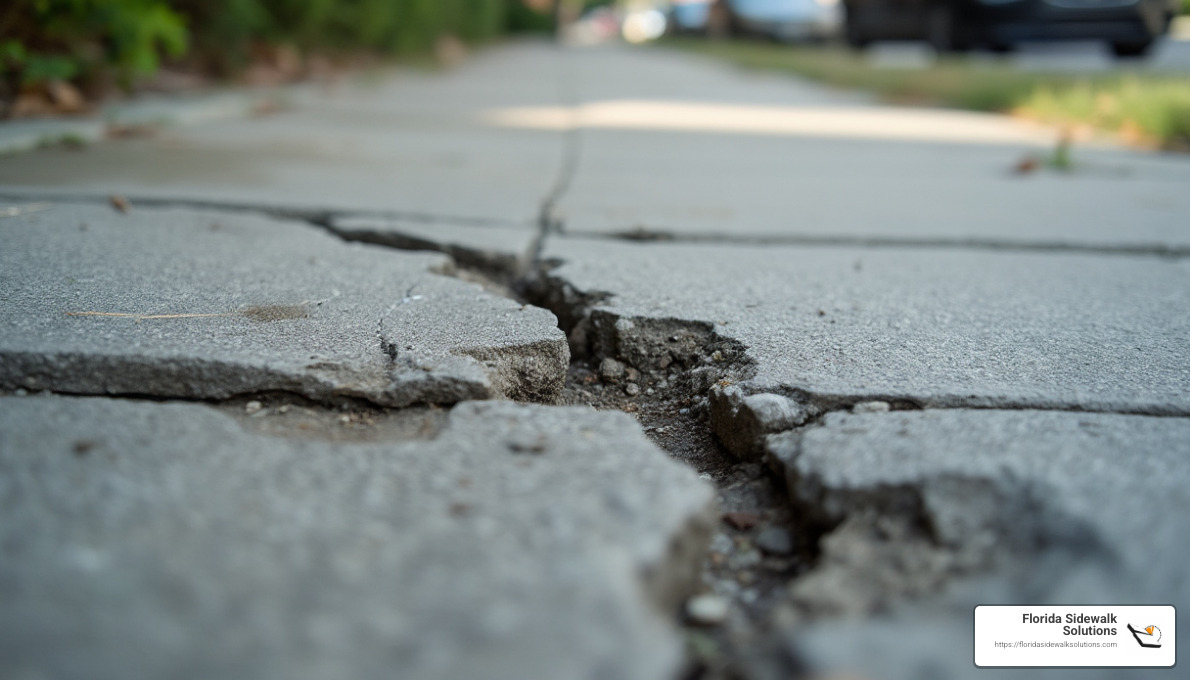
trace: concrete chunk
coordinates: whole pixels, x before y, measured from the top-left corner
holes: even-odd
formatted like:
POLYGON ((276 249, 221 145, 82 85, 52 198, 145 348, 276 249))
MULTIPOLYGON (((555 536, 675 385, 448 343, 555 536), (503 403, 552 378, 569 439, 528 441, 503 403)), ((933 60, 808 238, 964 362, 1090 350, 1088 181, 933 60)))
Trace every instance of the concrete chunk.
POLYGON ((824 673, 860 670, 853 647, 868 637, 883 644, 902 639, 902 651, 881 670, 882 677, 911 678, 924 665, 951 663, 936 647, 905 633, 905 627, 970 626, 970 613, 976 604, 1178 602, 1190 595, 1182 519, 1190 509, 1184 489, 1190 477, 1190 419, 1101 414, 1027 411, 926 410, 921 412, 828 414, 822 426, 769 438, 769 454, 785 471, 791 495, 803 508, 813 508, 835 527, 821 540, 822 556, 814 570, 794 583, 791 594, 806 611, 859 614, 891 609, 893 615, 864 624, 849 643, 820 645, 832 632, 849 626, 828 621, 785 633, 805 659, 824 673))
POLYGON ((990 252, 977 250, 749 247, 672 244, 636 244, 578 239, 552 239, 545 255, 565 262, 550 274, 580 292, 602 291, 609 294, 593 306, 594 314, 631 319, 685 320, 743 345, 756 372, 740 385, 745 393, 804 394, 828 409, 872 400, 929 406, 1027 407, 1190 415, 1190 275, 1186 263, 1153 257, 990 252))
POLYGON ((647 680, 676 676, 682 661, 680 639, 660 612, 676 609, 695 584, 698 560, 714 522, 710 487, 650 444, 628 415, 488 402, 458 405, 437 439, 415 442, 334 443, 266 436, 207 406, 53 397, 1 397, 0 402, 0 546, 0 675, 7 677, 141 677, 412 678, 615 678, 647 680))
POLYGON ((450 267, 443 257, 345 243, 308 225, 257 217, 208 211, 135 209, 125 216, 106 207, 58 204, 51 210, 1 221, 0 284, 6 293, 0 301, 0 386, 95 394, 129 394, 208 399, 265 391, 285 391, 317 400, 357 398, 388 406, 504 397, 550 402, 560 390, 568 362, 568 346, 551 313, 484 292, 477 286, 433 273, 450 267))

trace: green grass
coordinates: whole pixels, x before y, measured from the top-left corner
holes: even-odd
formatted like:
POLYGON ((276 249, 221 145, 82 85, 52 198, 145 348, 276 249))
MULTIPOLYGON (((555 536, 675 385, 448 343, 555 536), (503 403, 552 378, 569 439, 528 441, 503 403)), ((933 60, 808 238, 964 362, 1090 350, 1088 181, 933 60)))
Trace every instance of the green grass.
POLYGON ((688 39, 670 39, 665 44, 732 62, 743 67, 794 74, 832 85, 869 91, 890 103, 935 105, 978 111, 1013 113, 1045 122, 1074 127, 1088 127, 1120 135, 1129 142, 1169 149, 1190 150, 1190 76, 1131 72, 1108 72, 1100 74, 1078 74, 1023 72, 1006 63, 968 60, 962 57, 941 58, 923 69, 875 69, 864 55, 839 47, 795 47, 755 42, 723 42, 688 39))
POLYGON ((1021 114, 1035 119, 1062 124, 1081 124, 1117 133, 1127 140, 1135 143, 1155 145, 1171 149, 1190 150, 1190 78, 1142 78, 1132 74, 1099 81, 1083 81, 1061 85, 1045 84, 1038 87, 1015 109, 1021 114))

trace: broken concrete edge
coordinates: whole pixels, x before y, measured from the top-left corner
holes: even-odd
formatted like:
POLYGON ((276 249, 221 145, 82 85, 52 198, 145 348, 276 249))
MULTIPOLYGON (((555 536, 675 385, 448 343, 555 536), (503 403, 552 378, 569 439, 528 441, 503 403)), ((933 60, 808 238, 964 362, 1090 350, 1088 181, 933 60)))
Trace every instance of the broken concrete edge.
POLYGON ((1017 400, 954 394, 928 400, 904 395, 864 395, 817 393, 784 385, 767 385, 755 379, 756 366, 742 343, 720 334, 712 322, 620 314, 610 304, 612 293, 582 291, 551 272, 559 263, 544 263, 526 287, 528 298, 554 312, 568 332, 574 357, 595 366, 613 359, 622 371, 625 365, 652 379, 665 377, 707 406, 705 421, 718 440, 739 459, 766 462, 784 487, 813 550, 811 570, 791 584, 791 592, 805 619, 869 614, 883 607, 931 595, 958 579, 1026 568, 1029 561, 1045 555, 1077 561, 1093 556, 1106 565, 1118 561, 1089 525, 1047 502, 1047 490, 1019 481, 977 476, 939 476, 921 484, 886 485, 867 489, 835 489, 812 477, 798 474, 785 457, 773 453, 782 442, 794 452, 804 433, 847 411, 858 413, 961 409, 1018 411, 1029 410, 1181 417, 1186 414, 1165 404, 1143 403, 1122 411, 1117 404, 1017 400), (1018 526, 995 511, 1006 506, 1027 508, 1026 515, 1045 520, 1018 526))
POLYGON ((1164 417, 1187 417, 1190 413, 1184 408, 1158 402, 1139 402, 1128 408, 1122 408, 1115 402, 1090 399, 1078 402, 1055 399, 1021 399, 955 394, 925 399, 907 394, 863 395, 840 393, 815 392, 783 385, 763 385, 749 380, 734 385, 718 384, 710 386, 711 421, 715 434, 734 455, 745 460, 761 460, 766 454, 766 437, 820 421, 826 414, 852 410, 907 411, 929 409, 966 409, 1012 411, 1033 410, 1078 413, 1102 413, 1164 417))
MULTIPOLYGON (((664 518, 673 521, 665 532, 669 539, 636 546, 637 576, 644 597, 667 622, 675 620, 687 598, 696 592, 700 585, 701 562, 709 548, 720 513, 716 496, 709 482, 700 481, 701 497, 690 499, 689 506, 681 517, 664 518)), ((694 476, 695 472, 687 466, 673 460, 646 437, 639 423, 626 413, 614 411, 600 411, 584 406, 557 406, 501 403, 488 400, 461 402, 450 408, 447 425, 441 432, 483 410, 498 409, 512 411, 533 408, 548 408, 598 414, 610 421, 620 430, 633 433, 651 453, 664 459, 670 464, 683 468, 686 474, 694 476)), ((509 446, 516 446, 517 442, 509 442, 509 446)))
MULTIPOLYGON (((250 367, 235 363, 185 356, 148 358, 135 354, 90 355, 82 352, 59 353, 0 351, 0 389, 42 391, 73 395, 102 395, 213 401, 271 393, 286 394, 326 405, 357 402, 383 408, 401 408, 420 405, 449 405, 469 400, 503 399, 551 404, 559 401, 570 360, 565 336, 521 344, 480 347, 459 347, 437 361, 453 364, 453 375, 396 371, 384 335, 381 317, 377 340, 378 360, 375 372, 334 363, 313 365, 300 372, 271 367, 250 367)), ((212 213, 254 213, 275 221, 319 229, 349 243, 328 227, 333 211, 324 215, 297 209, 272 210, 266 207, 183 202, 183 208, 212 213)), ((498 297, 520 300, 500 282, 515 280, 510 272, 497 279, 455 261, 451 254, 434 249, 445 256, 425 270, 434 275, 465 281, 498 297)), ((178 208, 177 200, 149 200, 151 209, 178 208)), ((92 205, 102 199, 71 197, 61 203, 92 205)), ((390 244, 391 249, 409 250, 390 244)))
POLYGON ((46 391, 58 394, 208 401, 220 401, 272 393, 291 396, 330 407, 352 402, 385 408, 402 408, 420 405, 449 405, 469 400, 506 399, 555 403, 565 369, 556 358, 565 351, 561 340, 546 349, 555 359, 553 368, 562 372, 542 386, 519 384, 519 380, 541 373, 541 367, 525 368, 526 356, 533 348, 511 347, 508 352, 487 351, 482 357, 464 356, 457 359, 474 365, 469 380, 436 376, 362 375, 343 366, 320 366, 318 371, 301 374, 254 368, 240 364, 180 356, 150 360, 137 354, 96 356, 78 353, 0 352, 0 390, 46 391))
MULTIPOLYGON (((657 641, 667 643, 647 651, 653 670, 647 673, 621 675, 625 677, 684 677, 680 652, 681 639, 674 624, 676 606, 698 585, 697 559, 707 547, 715 513, 715 496, 711 486, 686 467, 672 460, 648 441, 639 427, 626 414, 610 412, 598 413, 588 407, 548 407, 485 401, 458 404, 445 416, 447 423, 429 439, 439 441, 438 451, 465 453, 474 461, 506 459, 505 468, 512 474, 530 465, 526 454, 544 454, 544 458, 532 462, 533 469, 554 468, 553 474, 564 474, 569 467, 567 457, 582 456, 613 463, 618 473, 631 475, 635 462, 651 473, 638 481, 634 488, 644 506, 631 500, 625 508, 650 509, 634 517, 607 511, 608 507, 614 508, 616 489, 598 485, 585 487, 581 481, 576 488, 583 499, 575 507, 600 518, 595 525, 579 524, 590 539, 576 546, 569 539, 520 542, 519 537, 503 537, 497 532, 490 554, 521 553, 535 547, 576 548, 569 560, 582 559, 585 549, 593 548, 597 557, 607 559, 585 567, 594 570, 595 581, 607 579, 614 590, 603 597, 614 596, 620 606, 625 604, 650 627, 664 633, 657 641), (619 441, 611 450, 634 455, 616 462, 616 455, 608 455, 604 442, 619 441), (647 480, 668 482, 652 496, 647 480), (537 448, 525 448, 526 442, 537 442, 537 448)), ((109 418, 114 414, 127 432, 124 442, 146 432, 145 428, 169 432, 169 422, 183 421, 190 424, 190 431, 212 432, 216 442, 218 432, 233 432, 236 440, 251 450, 285 452, 279 457, 273 457, 273 465, 289 466, 285 461, 295 450, 277 442, 253 441, 276 437, 245 427, 244 432, 227 420, 231 415, 191 403, 140 403, 102 398, 71 398, 49 395, 2 398, 14 404, 8 413, 45 413, 54 416, 40 426, 41 418, 33 420, 24 440, 25 449, 52 455, 56 461, 72 459, 68 456, 59 459, 60 451, 74 442, 76 457, 81 461, 95 461, 98 454, 84 455, 93 446, 113 446, 103 457, 104 467, 120 450, 120 437, 79 440, 80 434, 90 437, 94 427, 79 426, 79 414, 107 413, 109 418), (37 430, 62 421, 75 424, 76 432, 58 436, 51 445, 36 435, 37 430), (81 440, 88 448, 84 450, 77 448, 81 440)), ((314 453, 321 447, 323 452, 360 454, 348 458, 399 461, 403 456, 422 457, 426 451, 435 451, 435 446, 424 441, 407 441, 402 438, 385 442, 357 442, 301 448, 295 451, 314 453)), ((172 454, 187 449, 199 458, 205 458, 210 451, 209 445, 197 444, 189 437, 182 437, 180 445, 158 449, 147 439, 138 440, 148 458, 155 458, 154 452, 172 454)), ((549 513, 527 514, 523 512, 509 515, 494 508, 496 517, 521 517, 520 524, 527 518, 546 534, 554 533, 549 513)), ((495 499, 518 487, 508 487, 500 475, 488 473, 487 483, 500 490, 495 499)), ((564 589, 576 588, 573 569, 566 568, 558 571, 564 589)), ((476 574, 487 574, 489 569, 482 560, 461 568, 476 574)), ((517 594, 521 599, 532 600, 537 589, 530 581, 517 594)), ((93 590, 104 581, 83 579, 79 592, 105 592, 93 590)), ((400 478, 405 477, 406 466, 398 463, 386 469, 400 478)), ((366 475, 371 467, 350 463, 346 466, 366 475)), ((603 646, 603 654, 615 657, 619 648, 603 646)), ((431 508, 422 508, 420 503, 411 512, 432 515, 431 508)), ((459 611, 460 615, 484 611, 469 606, 459 611)), ((414 470, 408 481, 427 480, 414 470)), ((531 636, 504 648, 514 649, 523 642, 535 639, 531 636)), ((132 479, 141 482, 153 480, 151 472, 149 477, 138 476, 132 479)), ((566 611, 558 610, 558 621, 554 625, 565 620, 566 611)), ((599 476, 601 463, 587 469, 599 476)), ((545 493, 556 501, 560 498, 556 490, 545 493)), ((585 633, 579 624, 576 635, 564 634, 581 638, 585 633)), ((250 488, 241 486, 242 490, 255 494, 256 482, 250 488)), ((161 545, 165 550, 172 550, 168 537, 161 545)), ((252 629, 261 624, 255 619, 246 626, 252 629)), ((143 548, 139 543, 132 545, 119 541, 135 550, 143 548)), ((242 445, 230 447, 232 451, 244 451, 242 445)), ((332 581, 341 574, 335 571, 327 580, 332 581)), ((199 535, 211 537, 205 526, 199 535)), ((118 549, 118 543, 107 542, 109 548, 118 549)), ((432 482, 427 492, 437 493, 432 482)), ((462 616, 459 621, 466 624, 470 617, 462 616)), ((309 457, 303 456, 303 466, 310 462, 309 457)), ((543 511, 557 509, 544 504, 543 511)), ((433 517, 427 517, 430 527, 434 525, 433 517)), ((347 486, 348 496, 356 485, 347 486)), ((487 553, 481 545, 478 555, 487 553)), ((343 616, 357 616, 348 610, 343 616)), ((223 587, 216 583, 212 586, 221 591, 223 587)), ((591 612, 578 611, 580 617, 591 612)), ((31 460, 22 454, 18 459, 31 460)), ((188 575, 182 572, 183 583, 188 575)), ((110 542, 112 534, 105 534, 110 542)))
MULTIPOLYGON (((816 537, 817 552, 814 566, 790 590, 802 616, 812 618, 867 615, 894 604, 934 595, 948 584, 964 578, 975 578, 997 571, 1012 575, 1027 570, 1030 561, 1046 558, 1084 564, 1089 557, 1109 566, 1120 561, 1092 526, 1050 500, 1054 496, 1043 484, 1012 476, 994 476, 977 472, 941 474, 916 482, 853 485, 833 482, 801 463, 803 439, 814 430, 845 425, 847 413, 835 412, 799 428, 765 437, 765 462, 783 482, 790 504, 796 508, 808 535, 816 537), (1026 521, 1014 520, 1001 511, 1010 506, 1026 521)), ((887 407, 869 409, 863 404, 856 412, 888 412, 887 407)))
POLYGON ((710 321, 621 314, 610 303, 615 296, 608 292, 579 290, 554 272, 562 263, 553 261, 539 263, 537 270, 518 284, 524 298, 555 313, 569 338, 572 356, 596 365, 603 359, 612 358, 656 378, 677 367, 691 396, 709 399, 710 425, 717 439, 738 459, 756 461, 764 458, 766 437, 820 420, 826 414, 874 404, 890 410, 918 410, 927 408, 1066 411, 1180 417, 1190 415, 1186 409, 1158 402, 1138 402, 1128 408, 1121 408, 1118 403, 1098 400, 1022 399, 956 393, 926 399, 910 394, 866 395, 815 391, 788 385, 756 381, 757 366, 744 344, 718 331, 710 321))

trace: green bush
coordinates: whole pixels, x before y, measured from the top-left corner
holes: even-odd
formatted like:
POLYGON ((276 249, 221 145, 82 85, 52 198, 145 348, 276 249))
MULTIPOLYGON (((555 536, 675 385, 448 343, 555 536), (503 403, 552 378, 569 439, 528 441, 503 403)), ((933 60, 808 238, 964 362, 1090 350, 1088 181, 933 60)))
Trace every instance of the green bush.
POLYGON ((217 75, 229 75, 249 62, 255 48, 267 45, 289 45, 303 52, 372 52, 386 54, 405 54, 429 50, 441 36, 448 35, 479 43, 511 30, 548 30, 550 17, 526 8, 521 0, 0 0, 0 100, 11 100, 22 88, 53 80, 72 80, 98 91, 112 81, 128 87, 137 77, 153 73, 163 58, 185 57, 190 64, 217 75))
POLYGON ((7 89, 11 90, 49 80, 99 78, 111 75, 125 85, 135 76, 151 73, 157 69, 161 55, 178 56, 187 48, 187 33, 184 18, 161 0, 8 0, 9 4, 0 14, 0 70, 7 89))
POLYGON ((289 44, 304 52, 365 50, 391 54, 405 54, 429 50, 440 36, 449 34, 470 42, 485 41, 510 30, 543 30, 548 28, 549 17, 528 9, 518 0, 175 0, 172 5, 189 19, 195 51, 199 57, 215 57, 230 61, 243 60, 254 43, 289 44))

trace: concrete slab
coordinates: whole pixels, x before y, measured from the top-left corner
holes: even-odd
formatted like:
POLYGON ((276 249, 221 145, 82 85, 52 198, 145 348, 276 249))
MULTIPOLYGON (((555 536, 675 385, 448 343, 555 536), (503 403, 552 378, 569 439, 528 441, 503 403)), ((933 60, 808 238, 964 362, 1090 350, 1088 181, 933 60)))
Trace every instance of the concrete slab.
POLYGON ((157 138, 100 143, 79 151, 54 149, 0 159, 0 186, 13 194, 16 187, 27 193, 121 194, 305 208, 329 208, 441 215, 496 222, 535 221, 543 198, 554 184, 562 159, 563 135, 556 132, 520 131, 491 128, 477 119, 486 107, 505 105, 557 105, 561 91, 555 48, 546 44, 526 43, 496 48, 450 72, 397 72, 371 84, 354 84, 303 97, 290 110, 268 117, 163 131, 157 138))
POLYGON ((1176 190, 1190 179, 1190 162, 1161 162, 1123 153, 1073 152, 1081 166, 1069 175, 1042 170, 1025 177, 1014 174, 1011 169, 1026 156, 1049 154, 1028 145, 997 147, 865 139, 788 138, 720 133, 600 131, 585 133, 583 160, 568 194, 559 209, 569 233, 615 234, 642 231, 679 238, 746 241, 829 242, 981 243, 1023 247, 1072 246, 1186 251, 1190 246, 1190 200, 1176 190))
POLYGON ((137 209, 123 215, 109 206, 56 204, 52 209, 0 221, 4 249, 0 254, 0 326, 0 386, 65 392, 212 399, 257 392, 284 391, 317 400, 356 398, 387 406, 499 397, 549 401, 560 391, 568 363, 566 342, 551 313, 484 292, 478 286, 435 273, 450 270, 446 258, 344 242, 310 225, 231 213, 137 209))
MULTIPOLYGON (((933 549, 949 557, 932 563, 939 581, 967 576, 967 581, 915 594, 925 600, 903 607, 882 621, 826 623, 786 635, 793 646, 821 672, 860 672, 883 678, 919 678, 931 666, 948 677, 983 677, 988 671, 973 668, 969 654, 940 654, 939 647, 949 640, 958 651, 971 648, 971 611, 976 604, 1041 603, 1179 603, 1190 597, 1190 582, 1183 567, 1187 558, 1181 519, 1190 508, 1185 488, 1190 476, 1190 419, 1101 414, 1018 411, 927 410, 884 413, 831 413, 819 427, 770 437, 768 450, 787 476, 792 496, 837 523, 869 513, 887 521, 900 519, 926 527, 933 549), (873 650, 896 647, 900 651, 885 655, 873 650), (994 566, 995 576, 984 576, 994 566)), ((876 543, 875 534, 856 534, 825 540, 826 550, 817 570, 795 586, 795 593, 810 600, 849 599, 863 598, 867 583, 925 579, 920 558, 912 575, 888 573, 906 569, 908 561, 853 559, 863 542, 876 543)), ((1122 677, 1117 669, 1094 677, 1122 677)))
POLYGON ((565 111, 504 111, 504 123, 529 130, 581 126, 582 159, 559 210, 568 232, 611 234, 640 231, 697 239, 833 242, 981 243, 1028 247, 1072 246, 1186 251, 1190 246, 1190 200, 1180 188, 1190 181, 1190 164, 1184 159, 1075 144, 1073 173, 1042 170, 1022 175, 1013 170, 1027 156, 1043 162, 1051 155, 1059 132, 1001 116, 932 109, 884 107, 792 78, 750 73, 687 55, 659 50, 602 49, 572 54, 578 105, 565 111))
POLYGON ((680 639, 662 615, 693 582, 690 554, 705 543, 713 494, 706 483, 651 445, 627 415, 490 402, 456 406, 444 431, 431 441, 337 444, 263 436, 208 406, 57 397, 1 397, 0 402, 0 543, 6 547, 0 570, 0 675, 7 677, 171 677, 386 678, 398 670, 403 678, 674 678, 682 663, 680 639))
MULTIPOLYGON (((1190 262, 1152 257, 988 252, 980 250, 807 247, 766 248, 552 239, 544 255, 564 262, 550 275, 584 294, 607 294, 591 308, 615 319, 673 319, 706 324, 718 336, 746 345, 745 392, 770 392, 804 398, 823 406, 869 400, 907 400, 923 406, 1000 406, 1170 414, 1190 414, 1190 313, 1190 262)), ((607 328, 626 342, 632 328, 607 328)))

